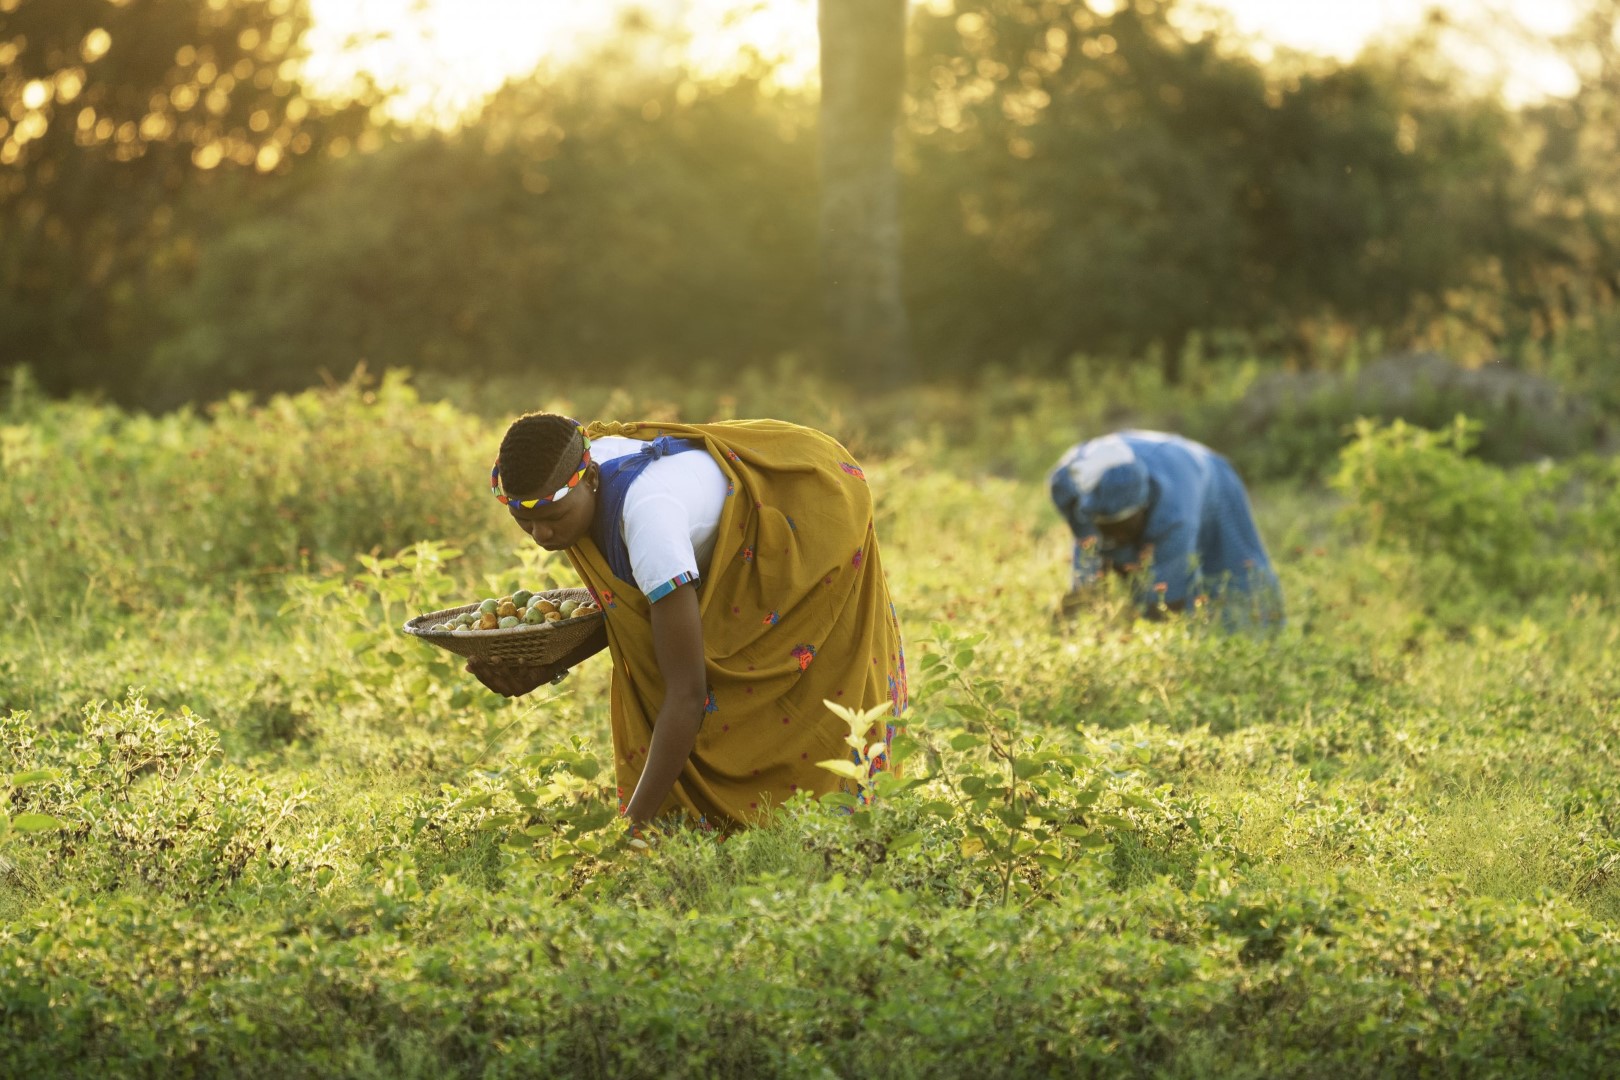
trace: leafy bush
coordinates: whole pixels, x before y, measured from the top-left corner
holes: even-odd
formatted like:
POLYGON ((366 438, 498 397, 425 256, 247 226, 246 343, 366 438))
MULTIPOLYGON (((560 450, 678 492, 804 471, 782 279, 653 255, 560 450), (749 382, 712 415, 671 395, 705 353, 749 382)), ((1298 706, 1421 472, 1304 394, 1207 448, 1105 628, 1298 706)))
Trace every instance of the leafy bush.
MULTIPOLYGON (((1054 625, 1070 544, 1040 480, 1071 428, 1122 414, 1157 377, 1089 383, 1081 371, 1065 382, 1010 379, 996 391, 921 396, 911 434, 877 424, 906 400, 859 400, 836 417, 808 397, 794 416, 838 432, 858 421, 915 692, 886 774, 862 794, 791 803, 769 826, 725 837, 683 830, 636 849, 621 833, 609 776, 609 664, 587 662, 561 684, 512 701, 482 692, 452 657, 397 632, 403 618, 449 599, 569 580, 567 565, 510 535, 493 499, 473 507, 468 544, 410 516, 397 543, 315 506, 328 549, 289 570, 253 575, 166 531, 167 506, 136 499, 65 522, 84 548, 100 528, 117 530, 87 591, 76 560, 5 537, 8 620, 0 620, 0 696, 31 707, 0 722, 0 1073, 24 1075, 931 1075, 1588 1075, 1616 1054, 1620 841, 1611 807, 1620 770, 1620 611, 1606 587, 1620 473, 1601 457, 1507 471, 1468 453, 1469 424, 1438 432, 1368 424, 1347 455, 1343 493, 1268 485, 1254 502, 1289 598, 1288 628, 1264 641, 1202 633, 1188 621, 1130 622, 1121 595, 1054 625), (118 537, 169 537, 164 561, 118 537)), ((451 498, 437 454, 402 455, 395 426, 432 412, 455 430, 479 428, 471 414, 349 388, 309 395, 300 428, 245 410, 135 418, 93 405, 23 402, 5 416, 6 508, 48 496, 45 462, 103 455, 133 481, 162 483, 200 446, 267 483, 330 477, 329 454, 392 465, 391 479, 356 496, 375 510, 398 483, 430 503, 451 498), (280 444, 300 430, 307 462, 280 444)), ((726 408, 718 392, 655 386, 594 399, 622 415, 726 408)), ((743 382, 731 407, 745 414, 784 389, 743 382)), ((845 716, 869 758, 868 716, 845 716)))
POLYGON ((308 796, 304 791, 281 793, 230 765, 218 762, 219 742, 207 723, 187 711, 171 719, 148 709, 145 701, 133 694, 117 706, 92 705, 85 710, 82 730, 53 729, 33 733, 27 714, 12 714, 0 724, 5 751, 46 778, 15 794, 12 801, 31 813, 50 815, 60 827, 28 838, 28 844, 48 861, 49 875, 94 893, 140 888, 194 902, 229 889, 254 867, 286 872, 292 864, 281 837, 308 796))
POLYGON ((1244 474, 1256 480, 1283 477, 1313 478, 1330 474, 1340 451, 1352 437, 1358 418, 1387 423, 1400 420, 1418 428, 1439 429, 1461 413, 1477 421, 1469 452, 1483 460, 1500 465, 1520 464, 1548 457, 1564 458, 1597 448, 1607 436, 1602 414, 1549 379, 1499 365, 1475 369, 1462 367, 1435 353, 1393 355, 1349 372, 1270 373, 1257 378, 1240 397, 1193 407, 1184 420, 1189 433, 1225 450, 1244 474))
POLYGON ((620 84, 583 67, 545 81, 511 81, 460 133, 398 141, 370 154, 323 162, 229 207, 204 203, 203 210, 225 222, 178 271, 162 308, 168 332, 153 350, 142 404, 165 407, 242 388, 290 392, 325 371, 345 371, 362 358, 428 371, 562 381, 608 357, 649 370, 717 361, 731 369, 790 351, 816 332, 813 104, 800 93, 760 94, 760 72, 722 85, 678 70, 648 71, 620 84))
POLYGON ((1582 1075, 1618 1051, 1614 986, 1620 947, 1611 934, 1577 932, 1556 906, 1502 905, 1435 890, 1396 910, 1344 885, 1240 885, 1213 862, 1190 891, 1151 886, 1124 903, 1116 896, 1076 897, 1031 911, 937 911, 895 891, 836 880, 797 891, 786 909, 781 883, 766 878, 740 890, 735 911, 693 919, 682 913, 532 904, 451 883, 429 891, 414 883, 407 864, 377 878, 365 899, 328 908, 303 932, 279 932, 247 913, 204 922, 194 913, 114 901, 88 912, 47 910, 29 930, 0 937, 5 1067, 16 1074, 88 1075, 112 1062, 134 1072, 387 1075, 823 1076, 946 1077, 1072 1073, 1103 1076, 1300 1074, 1582 1075), (409 952, 381 913, 408 925, 409 952))
POLYGON ((1354 441, 1345 448, 1332 483, 1349 497, 1352 521, 1374 543, 1402 545, 1425 557, 1439 590, 1455 586, 1459 579, 1470 579, 1524 598, 1541 589, 1572 592, 1612 582, 1615 567, 1605 530, 1620 520, 1620 461, 1592 458, 1561 467, 1501 469, 1471 457, 1480 425, 1459 415, 1447 429, 1428 431, 1397 420, 1383 428, 1367 420, 1356 421, 1354 441))
POLYGON ((24 425, 10 425, 4 451, 8 483, 0 493, 0 512, 13 526, 0 535, 0 551, 19 586, 13 613, 39 618, 106 604, 155 615, 183 602, 200 586, 220 589, 308 566, 348 562, 355 552, 396 549, 414 538, 467 535, 487 521, 474 515, 483 460, 498 439, 472 418, 442 404, 423 404, 402 373, 389 373, 373 389, 361 374, 342 386, 274 398, 260 406, 241 395, 219 403, 202 419, 188 410, 153 418, 85 404, 39 404, 24 425))

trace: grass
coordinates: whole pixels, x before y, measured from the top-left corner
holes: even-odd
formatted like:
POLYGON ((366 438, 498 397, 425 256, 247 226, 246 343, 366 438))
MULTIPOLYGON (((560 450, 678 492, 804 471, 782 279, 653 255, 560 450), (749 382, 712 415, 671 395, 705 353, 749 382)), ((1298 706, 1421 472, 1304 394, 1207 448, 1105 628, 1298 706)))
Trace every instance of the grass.
POLYGON ((0 1060, 15 1073, 169 1075, 1208 1075, 1582 1075, 1620 1047, 1620 878, 1620 616, 1611 597, 1578 583, 1525 596, 1459 575, 1446 552, 1369 539, 1357 529, 1358 492, 1278 481, 1252 493, 1288 598, 1289 628, 1263 642, 1128 620, 1118 593, 1062 626, 1051 618, 1067 574, 1068 538, 1045 498, 1043 468, 1074 435, 1027 393, 1015 451, 1000 450, 988 404, 940 399, 930 409, 975 419, 947 440, 925 420, 905 439, 863 435, 886 563, 918 678, 910 720, 925 784, 853 817, 796 804, 769 827, 730 838, 678 835, 649 858, 582 824, 606 798, 607 669, 592 662, 558 686, 510 703, 484 692, 450 659, 396 633, 406 613, 513 581, 563 580, 564 567, 522 547, 476 490, 490 424, 392 383, 366 402, 354 388, 318 393, 274 412, 310 418, 295 449, 248 408, 135 421, 91 405, 14 405, 6 420, 0 702, 7 775, 51 771, 13 792, 8 811, 53 813, 67 828, 0 840, 0 1060), (985 849, 963 781, 1001 768, 970 737, 1000 722, 1026 755, 1049 755, 1028 804, 1071 825, 1042 859, 985 849), (239 468, 294 489, 339 481, 367 514, 330 512, 305 536, 268 501, 218 481, 239 468), (63 473, 213 505, 217 534, 143 496, 88 514, 61 495, 63 473), (405 459, 390 432, 444 428, 446 446, 405 459), (1000 695, 1001 721, 975 719, 963 686, 1000 695), (986 633, 955 683, 949 658, 986 633), (61 543, 32 543, 54 518, 61 543))

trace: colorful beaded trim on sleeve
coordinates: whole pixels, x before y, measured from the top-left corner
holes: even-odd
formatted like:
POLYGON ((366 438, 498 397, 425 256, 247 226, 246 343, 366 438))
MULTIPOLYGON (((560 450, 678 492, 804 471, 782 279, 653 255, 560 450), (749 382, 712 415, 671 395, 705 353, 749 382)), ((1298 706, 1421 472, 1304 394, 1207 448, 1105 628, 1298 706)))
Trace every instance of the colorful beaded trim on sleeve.
POLYGON ((648 603, 654 603, 668 595, 682 585, 696 581, 700 578, 697 572, 685 572, 658 586, 647 593, 648 603))

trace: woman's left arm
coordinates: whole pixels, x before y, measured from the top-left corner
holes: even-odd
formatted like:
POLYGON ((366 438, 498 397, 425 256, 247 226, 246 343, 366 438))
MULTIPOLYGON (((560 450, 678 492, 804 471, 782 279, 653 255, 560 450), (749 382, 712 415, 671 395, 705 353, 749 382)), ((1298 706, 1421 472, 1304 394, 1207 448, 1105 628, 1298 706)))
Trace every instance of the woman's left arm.
POLYGON ((683 584, 651 605, 651 626, 655 658, 665 687, 664 699, 656 719, 644 769, 625 811, 632 822, 640 825, 656 816, 694 748, 707 696, 701 617, 695 584, 683 584))

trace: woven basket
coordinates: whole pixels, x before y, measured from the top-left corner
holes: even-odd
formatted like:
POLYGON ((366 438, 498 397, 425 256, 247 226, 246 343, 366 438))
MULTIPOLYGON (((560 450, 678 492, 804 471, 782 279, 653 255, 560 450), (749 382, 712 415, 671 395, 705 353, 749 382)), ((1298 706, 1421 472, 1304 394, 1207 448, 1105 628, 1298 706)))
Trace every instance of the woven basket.
MULTIPOLYGON (((466 658, 490 663, 536 665, 553 664, 568 654, 596 632, 605 617, 601 612, 545 624, 523 624, 505 629, 479 630, 460 633, 429 630, 431 626, 478 608, 478 603, 422 614, 403 625, 404 632, 466 658)), ((592 599, 588 589, 571 588, 547 591, 537 594, 556 604, 569 599, 584 601, 592 599)))

